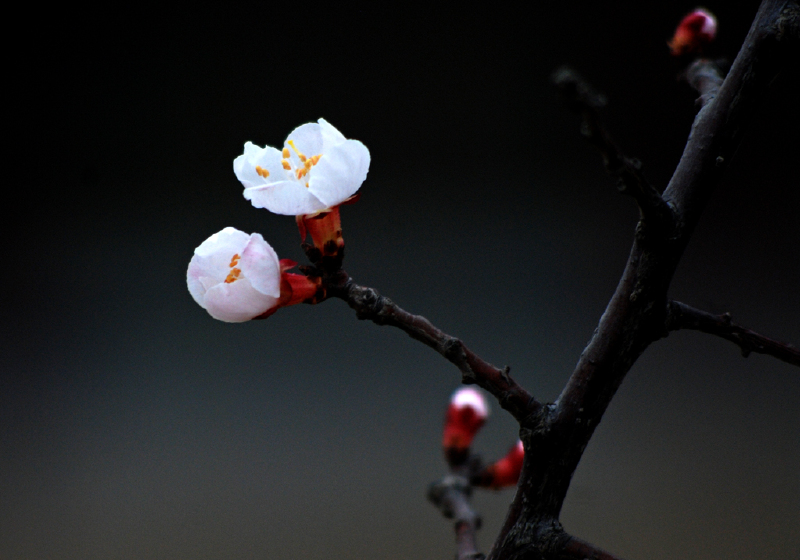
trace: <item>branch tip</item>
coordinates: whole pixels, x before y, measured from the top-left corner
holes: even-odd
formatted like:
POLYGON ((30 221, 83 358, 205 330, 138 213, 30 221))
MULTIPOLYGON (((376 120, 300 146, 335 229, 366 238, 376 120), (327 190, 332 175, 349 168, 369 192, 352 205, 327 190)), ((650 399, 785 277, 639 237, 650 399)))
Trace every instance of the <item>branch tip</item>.
POLYGON ((671 207, 665 202, 660 193, 644 176, 642 162, 635 158, 630 158, 623 154, 602 125, 596 111, 606 104, 606 99, 573 70, 567 67, 562 67, 553 74, 552 79, 558 88, 567 107, 582 117, 581 133, 601 154, 605 168, 609 175, 617 179, 617 189, 622 193, 633 197, 639 207, 642 221, 648 224, 648 231, 662 238, 670 236, 676 221, 671 207))
POLYGON ((740 347, 742 356, 746 358, 753 352, 770 355, 789 364, 800 366, 800 351, 792 345, 774 340, 734 323, 730 313, 715 315, 673 300, 668 302, 666 316, 665 325, 668 331, 687 329, 696 330, 721 337, 732 342, 740 347))

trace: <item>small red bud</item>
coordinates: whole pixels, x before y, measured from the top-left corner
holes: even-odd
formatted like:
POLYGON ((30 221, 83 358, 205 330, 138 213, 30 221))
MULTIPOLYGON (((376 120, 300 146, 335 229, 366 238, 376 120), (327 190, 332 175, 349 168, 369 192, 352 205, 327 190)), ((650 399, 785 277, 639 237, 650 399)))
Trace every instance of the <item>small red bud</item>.
POLYGON ((496 489, 517 485, 524 460, 524 450, 522 442, 518 440, 517 444, 510 449, 506 456, 502 458, 493 464, 486 467, 473 482, 474 485, 496 489))
POLYGON ((716 35, 717 27, 717 22, 713 14, 702 8, 698 8, 683 18, 677 28, 672 39, 668 43, 672 56, 681 56, 691 54, 699 54, 712 42, 716 35))
POLYGON ((464 387, 456 391, 451 398, 446 415, 443 437, 443 447, 448 461, 452 464, 459 464, 466 460, 469 448, 474 437, 484 424, 489 414, 488 404, 482 394, 474 388, 464 387))

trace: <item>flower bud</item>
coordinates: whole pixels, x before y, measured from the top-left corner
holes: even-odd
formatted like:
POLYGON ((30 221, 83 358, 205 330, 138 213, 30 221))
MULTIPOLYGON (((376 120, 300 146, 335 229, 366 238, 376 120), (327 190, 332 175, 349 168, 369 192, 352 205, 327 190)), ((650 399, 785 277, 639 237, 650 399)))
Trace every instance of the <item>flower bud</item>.
POLYGON ((462 464, 467 458, 473 438, 484 424, 489 414, 489 406, 482 394, 476 389, 469 387, 463 387, 454 392, 447 410, 443 436, 443 448, 449 464, 454 465, 462 464))
POLYGON ((704 9, 698 8, 683 18, 677 28, 672 39, 668 43, 672 56, 681 56, 701 53, 712 42, 716 35, 717 27, 716 19, 711 13, 704 9))
POLYGON ((257 318, 266 318, 281 307, 303 302, 315 302, 319 299, 320 281, 305 276, 285 272, 298 264, 287 259, 279 260, 276 253, 260 234, 247 234, 232 227, 228 227, 210 237, 197 248, 187 270, 187 285, 190 293, 197 303, 216 319, 228 322, 242 322, 257 318))
POLYGON ((522 442, 518 440, 517 444, 510 449, 506 456, 502 458, 493 464, 486 467, 471 481, 474 486, 479 486, 497 489, 516 485, 520 475, 524 458, 524 450, 522 442))

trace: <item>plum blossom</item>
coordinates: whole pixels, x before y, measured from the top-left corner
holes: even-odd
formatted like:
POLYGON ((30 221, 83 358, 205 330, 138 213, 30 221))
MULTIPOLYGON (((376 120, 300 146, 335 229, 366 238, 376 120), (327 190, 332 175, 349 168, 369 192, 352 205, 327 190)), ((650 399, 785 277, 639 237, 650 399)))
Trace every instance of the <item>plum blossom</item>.
POLYGON ((241 322, 249 320, 278 305, 281 293, 281 266, 276 253, 260 234, 247 234, 230 226, 206 239, 196 250, 188 266, 187 277, 188 288, 195 301, 213 317, 226 322, 241 322))
POLYGON ((280 260, 271 246, 257 233, 249 235, 232 227, 228 227, 210 237, 197 248, 187 270, 187 283, 189 291, 196 302, 214 318, 228 322, 242 322, 257 318, 264 318, 275 312, 278 308, 306 301, 314 302, 320 286, 312 280, 302 275, 285 272, 298 264, 288 259, 280 260))
POLYGON ((353 196, 366 178, 370 162, 370 153, 361 142, 345 138, 340 132, 324 119, 319 119, 318 123, 309 123, 296 128, 288 137, 282 150, 267 146, 262 148, 247 141, 244 147, 244 153, 234 160, 234 172, 244 186, 244 195, 256 208, 265 208, 274 213, 293 216, 311 215, 337 206, 353 196))

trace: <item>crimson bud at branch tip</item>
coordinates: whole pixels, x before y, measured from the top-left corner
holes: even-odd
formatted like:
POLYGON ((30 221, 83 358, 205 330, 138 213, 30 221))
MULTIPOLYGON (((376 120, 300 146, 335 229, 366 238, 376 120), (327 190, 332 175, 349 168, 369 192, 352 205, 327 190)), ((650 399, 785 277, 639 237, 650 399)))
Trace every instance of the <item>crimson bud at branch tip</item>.
POLYGON ((717 28, 717 22, 715 17, 708 11, 702 8, 697 8, 681 20, 672 38, 668 43, 672 56, 681 56, 693 54, 699 54, 715 39, 717 28))
POLYGON ((454 392, 451 398, 446 415, 443 437, 443 447, 449 463, 454 464, 459 464, 466 460, 473 438, 484 424, 490 412, 488 404, 481 392, 471 387, 463 387, 454 392))
POLYGON ((515 486, 518 482, 524 459, 524 448, 522 442, 518 441, 509 451, 506 456, 486 468, 477 476, 477 480, 473 481, 473 485, 497 489, 511 486, 515 486))

